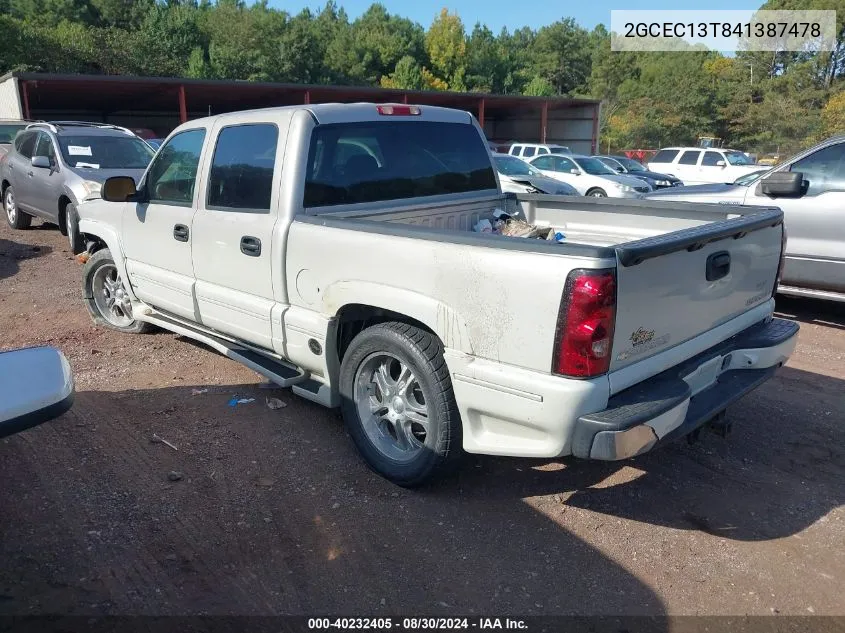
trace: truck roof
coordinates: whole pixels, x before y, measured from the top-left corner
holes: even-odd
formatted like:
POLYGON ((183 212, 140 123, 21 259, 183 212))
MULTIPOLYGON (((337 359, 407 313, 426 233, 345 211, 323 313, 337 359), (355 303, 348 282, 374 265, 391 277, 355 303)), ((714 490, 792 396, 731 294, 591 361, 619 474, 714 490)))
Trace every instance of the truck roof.
POLYGON ((304 110, 310 112, 319 124, 348 123, 387 120, 417 120, 450 123, 461 123, 468 124, 473 120, 469 112, 436 106, 394 103, 378 103, 360 102, 358 103, 334 103, 306 104, 237 111, 194 120, 190 123, 208 122, 219 119, 236 119, 250 118, 254 115, 260 113, 264 115, 294 110, 304 110), (380 114, 378 106, 393 106, 399 108, 415 108, 420 113, 415 115, 387 114, 380 114))

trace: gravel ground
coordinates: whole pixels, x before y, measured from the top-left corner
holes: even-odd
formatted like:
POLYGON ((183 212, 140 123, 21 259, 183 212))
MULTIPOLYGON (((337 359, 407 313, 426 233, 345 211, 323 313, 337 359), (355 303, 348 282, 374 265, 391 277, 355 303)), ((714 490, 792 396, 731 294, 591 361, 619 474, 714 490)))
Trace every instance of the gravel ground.
POLYGON ((470 457, 460 474, 427 490, 409 493, 371 474, 358 458, 336 414, 280 390, 260 390, 257 374, 181 337, 162 332, 138 337, 94 328, 80 300, 80 267, 71 257, 64 238, 49 224, 18 233, 0 227, 0 348, 51 343, 63 349, 74 369, 78 393, 73 409, 59 419, 0 442, 0 615, 45 614, 481 614, 845 614, 845 476, 843 362, 845 351, 845 308, 819 302, 779 300, 779 311, 803 322, 797 352, 779 375, 729 410, 735 428, 728 440, 706 433, 698 444, 679 443, 621 465, 470 457), (264 404, 267 397, 279 397, 287 406, 273 411, 264 404), (226 404, 235 395, 256 400, 233 408, 226 404))

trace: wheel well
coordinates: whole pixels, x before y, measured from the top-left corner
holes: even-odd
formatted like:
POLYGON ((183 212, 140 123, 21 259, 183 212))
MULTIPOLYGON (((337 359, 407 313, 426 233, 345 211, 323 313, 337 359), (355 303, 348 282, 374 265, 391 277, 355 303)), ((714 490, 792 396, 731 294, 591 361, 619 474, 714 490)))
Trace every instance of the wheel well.
POLYGON ((592 187, 585 193, 588 195, 592 192, 599 190, 604 191, 605 191, 602 187, 594 186, 596 187, 592 187))
POLYGON ((394 321, 409 324, 437 336, 427 325, 415 319, 394 311, 362 304, 348 304, 340 309, 337 314, 336 343, 338 362, 342 361, 344 353, 353 339, 363 330, 380 323, 394 321))
POLYGON ((10 186, 10 182, 9 181, 4 179, 0 185, 0 193, 5 194, 5 190, 10 186))
POLYGON ((65 209, 67 205, 71 203, 70 197, 63 195, 58 199, 58 224, 60 231, 63 235, 67 235, 67 225, 65 215, 65 209))

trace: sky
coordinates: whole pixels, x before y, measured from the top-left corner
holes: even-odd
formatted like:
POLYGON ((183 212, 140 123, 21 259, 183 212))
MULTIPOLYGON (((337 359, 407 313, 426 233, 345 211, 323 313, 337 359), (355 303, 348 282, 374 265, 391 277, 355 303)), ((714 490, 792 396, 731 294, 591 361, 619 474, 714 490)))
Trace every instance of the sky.
MULTIPOLYGON (((601 22, 609 27, 611 9, 647 9, 651 10, 670 9, 706 9, 710 10, 731 9, 758 9, 764 0, 711 0, 696 2, 669 0, 578 0, 518 2, 514 0, 380 0, 390 13, 409 18, 427 28, 442 8, 457 11, 469 32, 478 20, 485 24, 496 34, 505 26, 511 31, 526 25, 535 29, 566 17, 573 17, 581 26, 591 29, 601 22)), ((325 5, 325 0, 268 0, 273 7, 297 14, 303 8, 318 10, 325 5)), ((372 4, 374 0, 336 0, 338 5, 345 9, 351 20, 359 16, 372 4)))

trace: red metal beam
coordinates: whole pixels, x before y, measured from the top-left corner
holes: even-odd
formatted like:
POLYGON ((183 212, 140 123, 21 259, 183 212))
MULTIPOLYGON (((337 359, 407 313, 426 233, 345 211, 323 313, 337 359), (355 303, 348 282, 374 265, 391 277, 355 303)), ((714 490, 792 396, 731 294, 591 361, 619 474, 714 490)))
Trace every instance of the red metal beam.
POLYGON ((188 121, 187 117, 186 94, 184 84, 180 84, 179 87, 178 96, 180 119, 180 123, 184 123, 188 121))
POLYGON ((408 104, 408 96, 407 94, 403 94, 403 102, 404 104, 408 104))
POLYGON ((597 151, 597 146, 599 139, 599 112, 600 104, 594 106, 593 111, 593 128, 591 148, 591 153, 596 155, 597 151))
POLYGON ((485 99, 481 98, 479 103, 478 110, 479 113, 478 118, 479 123, 483 131, 485 120, 485 99))
POLYGON ((306 104, 306 105, 311 103, 311 95, 310 91, 305 91, 304 96, 304 104, 306 104))
POLYGON ((23 117, 26 121, 30 119, 30 113, 28 93, 28 81, 22 81, 21 84, 22 93, 23 117))
POLYGON ((541 113, 541 143, 546 143, 547 135, 548 109, 548 101, 544 100, 542 104, 541 113))

